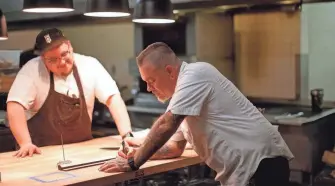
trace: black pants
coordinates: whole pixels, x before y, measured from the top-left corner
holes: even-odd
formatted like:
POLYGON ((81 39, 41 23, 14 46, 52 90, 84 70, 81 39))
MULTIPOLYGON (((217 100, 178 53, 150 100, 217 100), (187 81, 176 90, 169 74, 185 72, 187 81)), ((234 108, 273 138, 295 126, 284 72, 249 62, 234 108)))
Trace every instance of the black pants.
POLYGON ((254 175, 251 180, 251 182, 254 183, 249 185, 260 186, 288 186, 289 184, 290 171, 289 168, 289 163, 287 159, 283 157, 274 157, 276 158, 271 158, 263 159, 260 163, 254 175))

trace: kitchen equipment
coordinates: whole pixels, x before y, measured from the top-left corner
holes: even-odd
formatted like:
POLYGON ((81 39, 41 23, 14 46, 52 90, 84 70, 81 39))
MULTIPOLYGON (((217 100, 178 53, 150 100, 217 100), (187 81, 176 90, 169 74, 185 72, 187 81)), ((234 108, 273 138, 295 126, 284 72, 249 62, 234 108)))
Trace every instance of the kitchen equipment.
POLYGON ((320 88, 316 88, 318 89, 312 89, 310 93, 311 97, 312 111, 315 112, 320 112, 322 111, 322 107, 324 94, 324 90, 320 88))
POLYGON ((65 154, 63 142, 63 137, 61 133, 61 137, 62 149, 63 157, 63 161, 58 162, 57 166, 58 165, 59 166, 60 165, 69 164, 72 162, 70 160, 66 160, 65 158, 65 154))
POLYGON ((65 155, 64 147, 63 142, 63 137, 61 133, 61 141, 62 145, 61 143, 62 147, 63 161, 60 161, 57 163, 58 167, 62 165, 73 163, 69 160, 66 160, 65 155))
POLYGON ((61 134, 60 136, 61 140, 62 151, 63 157, 63 161, 59 161, 57 164, 58 166, 66 164, 70 164, 71 162, 70 160, 66 160, 65 157, 65 153, 63 140, 63 136, 62 134, 63 132, 59 122, 57 122, 60 128, 61 134))
POLYGON ((276 116, 274 118, 275 120, 286 119, 290 119, 299 117, 304 115, 304 113, 303 112, 299 112, 295 114, 288 113, 282 114, 284 115, 276 116))

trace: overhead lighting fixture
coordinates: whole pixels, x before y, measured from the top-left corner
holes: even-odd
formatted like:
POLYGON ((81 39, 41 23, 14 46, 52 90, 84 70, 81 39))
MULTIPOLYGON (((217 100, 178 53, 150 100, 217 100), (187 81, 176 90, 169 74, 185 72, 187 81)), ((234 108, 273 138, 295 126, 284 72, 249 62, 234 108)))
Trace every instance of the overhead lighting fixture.
POLYGON ((158 24, 173 23, 175 22, 174 17, 173 11, 172 4, 170 0, 139 0, 136 4, 134 10, 133 19, 132 21, 136 23, 154 23, 158 24))
POLYGON ((87 0, 86 13, 84 13, 85 16, 98 17, 123 17, 130 16, 130 13, 129 4, 128 0, 87 0))
POLYGON ((0 8, 0 40, 6 40, 8 39, 7 24, 5 16, 0 8))
POLYGON ((61 13, 74 11, 74 9, 73 0, 24 0, 23 11, 23 12, 34 13, 61 13))

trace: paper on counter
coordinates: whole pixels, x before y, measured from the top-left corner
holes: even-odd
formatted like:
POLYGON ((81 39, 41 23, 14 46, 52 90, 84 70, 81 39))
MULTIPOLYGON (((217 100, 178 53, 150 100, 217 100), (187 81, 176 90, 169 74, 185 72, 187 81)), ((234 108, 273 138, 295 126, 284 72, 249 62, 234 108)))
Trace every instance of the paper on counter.
POLYGON ((54 173, 49 173, 41 175, 30 177, 30 179, 43 183, 48 183, 55 182, 67 179, 77 177, 74 175, 69 173, 61 172, 52 172, 54 173))

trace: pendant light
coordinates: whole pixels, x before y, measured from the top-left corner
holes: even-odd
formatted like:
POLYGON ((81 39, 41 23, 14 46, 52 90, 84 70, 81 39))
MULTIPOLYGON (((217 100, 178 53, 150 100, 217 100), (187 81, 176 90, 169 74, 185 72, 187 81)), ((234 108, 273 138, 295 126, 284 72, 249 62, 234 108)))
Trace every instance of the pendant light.
POLYGON ((129 4, 128 0, 87 0, 86 13, 84 13, 85 16, 100 17, 123 17, 130 16, 130 13, 129 4))
POLYGON ((157 24, 162 23, 160 24, 169 23, 174 23, 175 21, 173 18, 173 11, 172 4, 170 0, 139 0, 136 4, 134 9, 133 22, 138 23, 155 23, 157 24))
POLYGON ((23 12, 36 13, 59 13, 75 11, 74 10, 73 0, 24 0, 23 11, 23 12))
POLYGON ((6 40, 8 39, 7 24, 5 16, 0 8, 0 40, 6 40))

